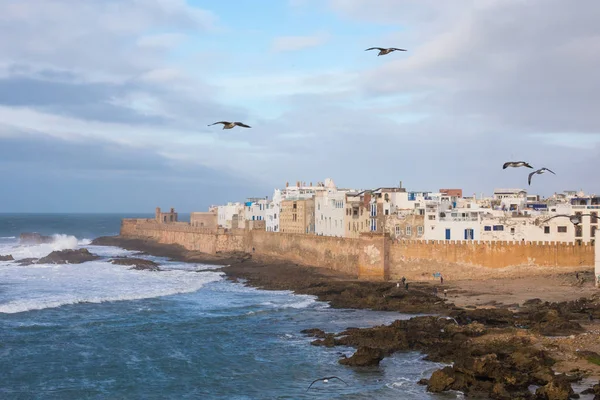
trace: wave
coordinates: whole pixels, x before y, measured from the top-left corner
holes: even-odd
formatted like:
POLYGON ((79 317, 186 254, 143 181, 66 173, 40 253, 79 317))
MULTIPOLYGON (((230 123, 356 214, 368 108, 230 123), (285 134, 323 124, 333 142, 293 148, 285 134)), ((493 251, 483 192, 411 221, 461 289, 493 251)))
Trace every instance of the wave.
POLYGON ((178 270, 154 272, 130 270, 129 267, 114 265, 105 261, 93 261, 82 264, 44 265, 20 266, 8 265, 0 266, 0 281, 6 284, 4 291, 0 293, 0 313, 15 313, 59 307, 65 305, 83 303, 98 303, 159 297, 197 291, 208 283, 224 279, 221 272, 208 272, 198 273, 178 270))
POLYGON ((27 258, 38 258, 46 256, 53 251, 57 251, 71 249, 75 249, 81 246, 86 246, 91 243, 91 239, 84 239, 80 240, 74 236, 65 234, 55 234, 51 236, 53 240, 49 243, 31 244, 9 244, 0 246, 0 254, 12 254, 16 260, 27 258))
POLYGON ((0 239, 7 239, 5 240, 12 239, 16 239, 16 237, 14 236, 6 236, 4 237, 0 237, 0 239))

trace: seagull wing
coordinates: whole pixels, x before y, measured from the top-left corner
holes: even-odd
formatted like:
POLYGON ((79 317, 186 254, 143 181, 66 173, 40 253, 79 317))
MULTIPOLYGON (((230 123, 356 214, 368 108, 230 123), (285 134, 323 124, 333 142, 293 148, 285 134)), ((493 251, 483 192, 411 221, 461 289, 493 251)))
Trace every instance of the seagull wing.
POLYGON ((325 378, 319 378, 321 379, 317 379, 312 382, 307 389, 307 392, 313 384, 324 379, 327 379, 325 378))
POLYGON ((220 122, 216 122, 212 124, 207 125, 210 126, 217 124, 229 124, 229 122, 227 121, 218 121, 220 122))
POLYGON ((547 168, 544 168, 545 170, 551 173, 556 175, 554 172, 547 168))
POLYGON ((403 51, 408 51, 405 49, 395 48, 391 48, 392 50, 403 51))
POLYGON ((552 219, 559 217, 570 217, 570 215, 562 214, 558 214, 560 215, 556 215, 549 218, 543 221, 542 223, 545 223, 552 219))
POLYGON ((365 51, 377 49, 380 50, 384 50, 383 48, 377 47, 371 47, 373 48, 369 48, 365 50, 365 51))
POLYGON ((247 128, 251 128, 250 126, 240 122, 235 122, 234 124, 238 126, 244 127, 247 128))
POLYGON ((531 184, 531 180, 533 175, 539 172, 539 170, 531 172, 528 176, 528 182, 529 186, 531 184))
POLYGON ((503 169, 506 169, 509 165, 513 164, 510 162, 505 162, 503 165, 503 169))
POLYGON ((348 385, 344 380, 336 376, 330 376, 332 377, 328 377, 324 379, 334 379, 334 378, 339 380, 343 382, 347 385, 348 385))

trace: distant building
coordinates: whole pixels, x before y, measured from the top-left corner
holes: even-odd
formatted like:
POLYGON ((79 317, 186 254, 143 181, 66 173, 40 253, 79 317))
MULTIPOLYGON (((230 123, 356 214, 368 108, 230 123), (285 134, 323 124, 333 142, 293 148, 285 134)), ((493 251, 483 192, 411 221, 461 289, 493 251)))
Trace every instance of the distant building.
POLYGON ((260 221, 266 219, 266 213, 270 203, 268 199, 264 198, 249 198, 245 203, 244 216, 245 220, 255 220, 260 221))
POLYGON ((207 212, 192 212, 190 215, 190 225, 197 227, 202 227, 211 229, 215 229, 218 227, 217 210, 215 207, 207 212))
POLYGON ((360 192, 350 192, 346 193, 346 201, 344 217, 344 237, 358 238, 362 232, 369 232, 372 230, 370 212, 371 193, 364 191, 360 192))
POLYGON ((217 207, 218 225, 221 227, 231 229, 232 225, 233 215, 239 215, 244 212, 244 204, 237 202, 234 203, 230 202, 225 205, 221 205, 217 207))
POLYGON ((325 236, 332 236, 343 237, 345 232, 344 227, 344 218, 346 194, 349 190, 344 189, 338 190, 332 180, 326 179, 325 184, 326 190, 316 192, 314 199, 315 201, 315 234, 325 236))
POLYGON ((463 193, 462 189, 439 189, 439 192, 448 196, 461 198, 463 197, 463 193))
POLYGON ((156 207, 155 214, 155 220, 160 223, 168 223, 177 222, 178 220, 178 214, 176 213, 174 208, 171 208, 169 212, 165 213, 161 212, 161 208, 160 207, 156 207))
POLYGON ((315 228, 314 198, 307 199, 287 200, 281 201, 280 232, 285 233, 295 233, 314 234, 315 228))

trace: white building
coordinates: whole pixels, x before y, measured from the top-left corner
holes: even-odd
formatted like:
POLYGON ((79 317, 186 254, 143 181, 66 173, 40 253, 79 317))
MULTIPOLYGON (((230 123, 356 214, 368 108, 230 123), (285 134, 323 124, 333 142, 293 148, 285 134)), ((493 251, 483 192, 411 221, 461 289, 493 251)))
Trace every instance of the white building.
POLYGON ((217 216, 218 226, 226 228, 231 229, 232 225, 232 220, 234 215, 241 215, 244 211, 244 204, 237 202, 234 203, 230 202, 225 205, 221 205, 217 207, 217 216))
POLYGON ((426 212, 424 223, 424 232, 421 240, 480 240, 481 230, 481 226, 480 222, 483 214, 489 211, 488 209, 480 208, 456 208, 454 209, 448 209, 440 211, 432 211, 426 212))
POLYGON ((324 184, 326 190, 317 191, 315 195, 315 235, 344 237, 345 233, 344 221, 345 209, 345 204, 346 194, 350 191, 346 189, 338 190, 331 179, 326 179, 324 184))
POLYGON ((265 213, 266 226, 266 230, 272 232, 279 232, 280 226, 279 222, 281 207, 281 202, 285 200, 299 200, 312 198, 317 192, 325 191, 326 189, 324 183, 318 182, 316 186, 312 186, 312 182, 308 185, 304 182, 297 181, 295 186, 291 186, 287 183, 285 189, 275 189, 273 196, 272 201, 268 202, 268 207, 265 213))
POLYGON ((266 220, 266 213, 269 206, 269 200, 262 198, 250 198, 245 202, 244 218, 246 220, 266 220))

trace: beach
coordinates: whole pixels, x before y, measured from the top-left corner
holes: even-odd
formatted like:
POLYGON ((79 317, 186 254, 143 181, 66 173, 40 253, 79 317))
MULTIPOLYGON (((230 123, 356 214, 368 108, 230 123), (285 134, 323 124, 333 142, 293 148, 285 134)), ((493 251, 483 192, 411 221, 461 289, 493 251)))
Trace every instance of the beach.
POLYGON ((574 273, 550 275, 532 278, 515 278, 461 281, 408 282, 408 289, 397 282, 365 282, 328 269, 303 266, 278 260, 255 259, 249 253, 211 255, 188 251, 179 246, 159 244, 151 241, 116 237, 97 238, 93 244, 119 246, 127 249, 170 258, 179 261, 218 264, 230 280, 265 290, 291 290, 295 293, 312 295, 336 308, 354 308, 420 314, 424 315, 389 325, 357 329, 349 328, 341 332, 324 332, 317 326, 303 333, 315 338, 313 345, 331 347, 349 345, 357 349, 354 355, 340 359, 341 364, 352 366, 376 365, 383 359, 396 352, 416 350, 426 354, 426 359, 453 364, 432 373, 431 377, 420 382, 432 392, 454 390, 497 398, 563 398, 577 394, 574 390, 589 390, 581 396, 591 396, 592 386, 600 381, 600 298, 591 278, 592 272, 582 268, 578 282, 574 273))

